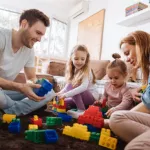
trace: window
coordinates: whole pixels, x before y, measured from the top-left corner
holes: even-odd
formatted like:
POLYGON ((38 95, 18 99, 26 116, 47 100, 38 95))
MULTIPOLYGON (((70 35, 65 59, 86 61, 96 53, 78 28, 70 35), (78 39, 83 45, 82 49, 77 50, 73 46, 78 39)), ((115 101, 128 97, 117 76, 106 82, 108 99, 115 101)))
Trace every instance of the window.
POLYGON ((20 14, 16 12, 8 10, 1 8, 0 9, 0 27, 3 28, 12 29, 13 28, 17 29, 19 26, 19 20, 18 22, 20 14))

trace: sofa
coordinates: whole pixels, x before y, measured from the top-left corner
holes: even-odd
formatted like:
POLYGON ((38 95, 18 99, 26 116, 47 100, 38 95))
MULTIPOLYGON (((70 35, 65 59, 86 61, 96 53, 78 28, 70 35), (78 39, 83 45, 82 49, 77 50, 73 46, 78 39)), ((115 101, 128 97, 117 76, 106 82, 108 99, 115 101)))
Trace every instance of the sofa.
MULTIPOLYGON (((65 76, 65 69, 67 61, 66 60, 56 59, 51 59, 51 60, 47 68, 47 72, 43 74, 41 73, 37 73, 37 78, 45 78, 50 81, 53 84, 53 88, 55 92, 58 92, 64 87, 65 83, 65 79, 64 74, 65 76)), ((108 64, 111 61, 107 60, 91 60, 91 64, 90 62, 91 68, 92 68, 96 78, 96 83, 97 89, 101 97, 102 93, 103 95, 104 90, 104 86, 107 81, 108 83, 108 78, 104 75, 106 75, 106 68, 108 64)), ((21 72, 17 77, 15 81, 18 82, 26 82, 26 80, 25 76, 23 72, 21 72)), ((142 85, 139 83, 128 82, 127 84, 132 88, 136 87, 140 87, 142 85)))

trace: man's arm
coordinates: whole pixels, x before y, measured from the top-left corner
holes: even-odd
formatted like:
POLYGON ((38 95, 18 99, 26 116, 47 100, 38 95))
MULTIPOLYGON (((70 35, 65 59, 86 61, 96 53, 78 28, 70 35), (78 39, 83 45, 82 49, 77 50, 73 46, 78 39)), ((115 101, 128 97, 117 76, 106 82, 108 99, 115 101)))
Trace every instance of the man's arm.
POLYGON ((33 67, 25 67, 24 70, 24 72, 26 76, 27 80, 28 80, 34 83, 37 81, 35 68, 33 67))

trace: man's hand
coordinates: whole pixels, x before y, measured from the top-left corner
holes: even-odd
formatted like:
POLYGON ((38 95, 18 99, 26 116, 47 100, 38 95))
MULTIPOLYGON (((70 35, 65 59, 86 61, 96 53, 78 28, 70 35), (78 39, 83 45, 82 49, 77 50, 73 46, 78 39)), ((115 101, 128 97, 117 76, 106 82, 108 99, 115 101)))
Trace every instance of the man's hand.
POLYGON ((141 89, 142 88, 137 88, 139 89, 132 89, 130 90, 132 95, 133 100, 136 102, 141 102, 141 95, 143 94, 139 93, 141 89))
POLYGON ((33 91, 33 88, 39 88, 42 86, 38 84, 29 83, 31 84, 27 83, 29 84, 23 84, 20 89, 20 91, 26 95, 29 99, 36 101, 40 101, 44 99, 46 97, 40 97, 36 95, 33 91))
POLYGON ((95 106, 102 106, 102 104, 100 100, 96 100, 94 103, 95 106))

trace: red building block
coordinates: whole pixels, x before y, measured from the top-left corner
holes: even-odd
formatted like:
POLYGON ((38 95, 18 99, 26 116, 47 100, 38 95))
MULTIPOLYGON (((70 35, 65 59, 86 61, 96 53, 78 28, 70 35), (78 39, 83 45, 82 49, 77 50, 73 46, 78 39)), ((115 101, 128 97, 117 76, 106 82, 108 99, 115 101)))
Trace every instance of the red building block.
POLYGON ((36 118, 30 118, 30 123, 37 125, 39 126, 37 127, 42 127, 42 119, 40 118, 34 119, 36 118))

